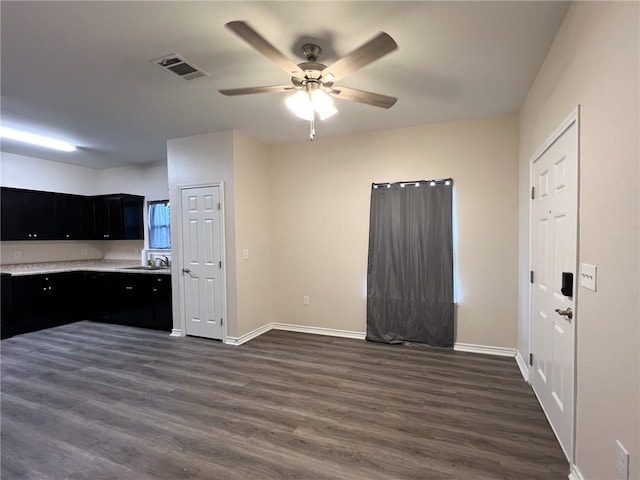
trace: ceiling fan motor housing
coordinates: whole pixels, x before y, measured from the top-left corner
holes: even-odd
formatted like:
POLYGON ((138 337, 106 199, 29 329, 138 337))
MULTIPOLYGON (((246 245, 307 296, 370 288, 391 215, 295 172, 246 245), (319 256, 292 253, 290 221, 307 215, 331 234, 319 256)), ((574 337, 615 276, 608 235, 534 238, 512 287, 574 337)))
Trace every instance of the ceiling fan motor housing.
POLYGON ((308 62, 315 62, 318 58, 322 50, 318 45, 314 44, 305 44, 302 48, 303 53, 308 62))
POLYGON ((304 73, 304 77, 292 76, 291 81, 295 88, 311 91, 317 88, 326 87, 330 87, 331 84, 322 80, 322 72, 326 67, 326 65, 316 62, 322 50, 318 45, 312 44, 305 44, 302 48, 303 53, 308 62, 299 63, 298 66, 304 73))

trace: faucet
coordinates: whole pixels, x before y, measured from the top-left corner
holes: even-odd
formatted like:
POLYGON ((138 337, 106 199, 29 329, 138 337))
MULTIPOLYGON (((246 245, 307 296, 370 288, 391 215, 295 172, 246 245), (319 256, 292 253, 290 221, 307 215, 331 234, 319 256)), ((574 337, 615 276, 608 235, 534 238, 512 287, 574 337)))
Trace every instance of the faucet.
POLYGON ((171 266, 170 265, 170 261, 168 257, 169 256, 161 256, 160 259, 160 266, 164 265, 167 267, 171 266))

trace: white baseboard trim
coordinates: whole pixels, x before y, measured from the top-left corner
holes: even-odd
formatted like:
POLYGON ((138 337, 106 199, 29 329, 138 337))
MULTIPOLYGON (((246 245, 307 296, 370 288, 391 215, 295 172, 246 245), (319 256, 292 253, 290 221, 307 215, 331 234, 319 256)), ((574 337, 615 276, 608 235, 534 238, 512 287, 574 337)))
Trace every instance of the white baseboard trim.
POLYGON ((300 325, 272 322, 245 334, 239 337, 227 337, 224 344, 239 346, 271 330, 279 330, 303 333, 323 335, 363 340, 365 339, 366 333, 362 332, 336 329, 332 329, 321 327, 313 327, 300 325))
MULTIPOLYGON (((302 333, 331 336, 361 340, 365 340, 366 336, 365 332, 318 327, 273 322, 264 325, 239 337, 226 337, 225 344, 239 346, 271 330, 278 330, 302 333)), ((516 350, 506 348, 471 344, 459 343, 454 344, 454 350, 493 355, 513 357, 516 355, 516 350)), ((180 332, 180 330, 173 330, 180 332)))
POLYGON ((454 345, 454 350, 459 351, 492 355, 504 356, 509 357, 514 357, 516 353, 515 349, 500 347, 480 345, 463 343, 457 343, 457 341, 454 345))
POLYGON ((270 326, 276 330, 281 330, 295 332, 330 336, 354 339, 364 340, 366 336, 366 332, 360 332, 347 330, 333 329, 321 327, 314 327, 291 324, 287 324, 274 322, 270 326))
POLYGON ((170 336, 175 337, 181 337, 185 336, 182 331, 181 329, 172 329, 170 336))
POLYGON ((528 363, 524 361, 520 352, 516 350, 516 357, 515 355, 516 362, 525 381, 526 381, 530 383, 529 371, 529 367, 528 363))
POLYGON ((267 332, 273 328, 271 323, 262 326, 252 331, 238 337, 231 337, 227 336, 225 340, 225 344, 239 346, 267 332))
POLYGON ((572 464, 570 473, 568 477, 569 480, 585 480, 583 476, 578 468, 575 464, 572 464))

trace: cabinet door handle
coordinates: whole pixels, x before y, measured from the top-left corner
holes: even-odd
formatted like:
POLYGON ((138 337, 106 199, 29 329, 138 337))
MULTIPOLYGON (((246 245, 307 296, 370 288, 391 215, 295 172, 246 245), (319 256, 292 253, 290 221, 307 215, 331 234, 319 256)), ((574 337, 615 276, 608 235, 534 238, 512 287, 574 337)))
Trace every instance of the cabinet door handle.
POLYGON ((128 290, 133 290, 133 286, 126 286, 125 288, 128 290))

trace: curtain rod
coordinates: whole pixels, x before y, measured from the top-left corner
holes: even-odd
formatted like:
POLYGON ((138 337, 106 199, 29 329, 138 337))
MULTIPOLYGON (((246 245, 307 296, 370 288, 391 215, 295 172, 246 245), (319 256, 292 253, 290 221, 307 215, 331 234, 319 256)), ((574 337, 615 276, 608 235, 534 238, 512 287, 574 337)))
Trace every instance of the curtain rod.
POLYGON ((421 185, 427 185, 431 186, 440 185, 444 185, 448 186, 453 185, 453 181, 450 177, 445 179, 418 180, 411 181, 395 182, 372 183, 372 188, 376 189, 379 188, 389 188, 398 185, 402 188, 406 187, 413 186, 417 187, 421 185))

